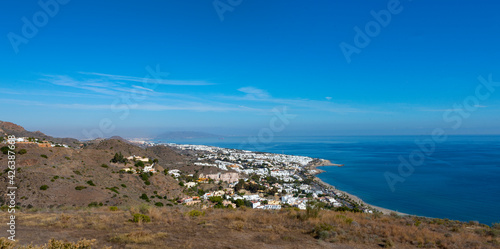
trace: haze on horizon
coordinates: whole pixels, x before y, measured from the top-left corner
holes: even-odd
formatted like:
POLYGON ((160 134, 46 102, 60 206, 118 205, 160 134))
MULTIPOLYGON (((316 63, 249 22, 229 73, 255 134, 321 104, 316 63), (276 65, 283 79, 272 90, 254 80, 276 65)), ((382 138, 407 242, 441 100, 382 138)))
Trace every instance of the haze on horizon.
POLYGON ((226 1, 206 1, 195 4, 184 1, 151 1, 145 2, 121 1, 41 1, 55 3, 48 7, 33 1, 6 1, 0 12, 1 27, 0 58, 0 102, 3 106, 0 119, 18 124, 29 130, 40 130, 50 135, 83 138, 96 129, 107 137, 115 135, 127 137, 154 136, 167 131, 198 131, 224 135, 255 135, 264 128, 272 128, 276 136, 311 135, 405 135, 430 134, 435 128, 443 128, 449 134, 500 134, 500 73, 500 17, 498 13, 500 3, 492 0, 476 2, 463 1, 437 2, 428 0, 348 1, 233 1, 234 7, 226 1), (283 114, 290 118, 283 122, 283 114), (225 3, 214 6, 213 2, 225 3))

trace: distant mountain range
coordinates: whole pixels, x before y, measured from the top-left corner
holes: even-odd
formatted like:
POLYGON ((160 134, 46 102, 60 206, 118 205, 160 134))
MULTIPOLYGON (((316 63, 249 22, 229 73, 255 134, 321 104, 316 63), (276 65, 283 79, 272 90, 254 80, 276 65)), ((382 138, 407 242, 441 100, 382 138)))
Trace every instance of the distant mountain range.
POLYGON ((185 131, 182 131, 178 132, 167 132, 159 135, 155 137, 155 139, 160 140, 177 140, 190 139, 211 138, 223 138, 223 136, 208 133, 200 132, 185 131))

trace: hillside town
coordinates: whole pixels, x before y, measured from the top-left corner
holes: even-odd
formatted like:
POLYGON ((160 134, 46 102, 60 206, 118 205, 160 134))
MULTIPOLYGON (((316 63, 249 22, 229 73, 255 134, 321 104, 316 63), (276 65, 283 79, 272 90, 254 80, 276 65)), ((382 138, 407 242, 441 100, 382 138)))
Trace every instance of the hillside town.
MULTIPOLYGON (((308 205, 318 205, 324 208, 332 209, 349 210, 372 213, 374 210, 354 202, 340 192, 328 185, 323 183, 313 175, 321 172, 314 167, 332 165, 328 160, 316 159, 310 157, 268 153, 264 153, 202 145, 169 144, 164 145, 179 151, 194 153, 196 160, 193 165, 205 167, 212 167, 218 171, 212 174, 190 174, 178 169, 171 169, 165 172, 178 180, 180 185, 185 187, 187 196, 178 200, 179 203, 186 205, 199 205, 205 208, 210 207, 234 208, 244 206, 251 208, 276 210, 285 207, 293 207, 303 210, 307 209, 308 205), (200 191, 199 185, 210 183, 219 185, 219 189, 214 191, 200 191)), ((146 143, 145 146, 154 146, 159 144, 146 143)))

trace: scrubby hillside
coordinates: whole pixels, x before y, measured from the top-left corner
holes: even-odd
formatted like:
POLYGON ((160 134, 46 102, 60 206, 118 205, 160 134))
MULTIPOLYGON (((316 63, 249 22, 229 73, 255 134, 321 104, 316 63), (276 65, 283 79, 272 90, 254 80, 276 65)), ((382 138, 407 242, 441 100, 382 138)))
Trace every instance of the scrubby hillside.
MULTIPOLYGON (((141 175, 119 172, 126 167, 123 163, 111 163, 110 161, 116 153, 122 152, 126 157, 133 155, 158 159, 157 167, 162 170, 162 165, 185 164, 185 158, 166 148, 155 149, 159 154, 121 141, 112 139, 113 140, 105 140, 82 149, 56 147, 48 148, 41 148, 35 145, 18 145, 16 151, 18 155, 16 164, 18 168, 16 178, 18 189, 18 206, 25 207, 86 206, 94 204, 111 205, 132 205, 145 202, 139 198, 143 193, 149 197, 154 196, 153 202, 161 202, 166 205, 171 203, 167 200, 176 199, 181 193, 180 187, 175 180, 161 171, 147 178, 148 184, 141 175)), ((7 162, 6 155, 0 154, 0 162, 7 162)), ((6 179, 0 183, 1 188, 6 189, 7 184, 6 179)), ((7 169, 1 173, 6 175, 7 169)), ((127 167, 133 166, 130 162, 127 167)))

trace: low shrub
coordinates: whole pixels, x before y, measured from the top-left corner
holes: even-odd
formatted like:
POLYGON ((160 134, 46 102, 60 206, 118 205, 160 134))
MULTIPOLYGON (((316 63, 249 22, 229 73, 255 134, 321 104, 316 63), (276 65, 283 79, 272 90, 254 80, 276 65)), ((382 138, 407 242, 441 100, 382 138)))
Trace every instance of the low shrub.
POLYGON ((384 245, 383 244, 384 248, 390 248, 394 247, 394 242, 390 239, 386 239, 384 245))
POLYGON ((143 214, 137 213, 133 215, 132 223, 133 222, 151 222, 151 218, 148 216, 143 214))
POLYGON ((49 187, 46 185, 42 185, 40 188, 40 190, 47 190, 49 187))
POLYGON ((147 195, 143 193, 140 197, 140 199, 142 199, 148 202, 150 201, 148 196, 147 195))
POLYGON ((316 225, 313 230, 312 233, 314 237, 320 240, 325 240, 331 237, 331 230, 332 232, 334 228, 332 225, 325 223, 320 223, 316 225))
POLYGON ((119 210, 118 207, 114 206, 112 206, 108 209, 110 209, 110 211, 118 211, 119 210))
POLYGON ((139 212, 143 214, 145 214, 149 213, 149 212, 151 208, 149 205, 145 204, 141 204, 139 207, 139 212))
POLYGON ((36 247, 30 246, 32 245, 26 246, 21 246, 23 247, 18 246, 4 238, 0 238, 0 248, 10 249, 17 248, 33 248, 62 249, 86 249, 95 248, 96 246, 96 241, 95 239, 91 240, 83 239, 78 241, 74 243, 60 240, 51 239, 48 243, 41 247, 36 246, 36 247))
POLYGON ((41 158, 46 158, 47 160, 48 156, 44 154, 43 154, 39 156, 43 157, 41 158))
POLYGON ((96 202, 90 202, 92 203, 88 204, 88 207, 97 207, 100 205, 96 202))
POLYGON ((348 225, 349 224, 353 223, 353 219, 351 218, 346 218, 345 221, 348 225))
POLYGON ((84 186, 76 186, 75 189, 78 190, 82 190, 88 188, 84 186))
POLYGON ((309 218, 316 218, 320 215, 319 214, 321 208, 317 205, 307 205, 306 210, 306 219, 309 218))
POLYGON ((205 215, 205 211, 201 211, 194 209, 190 211, 187 214, 191 217, 196 217, 203 216, 205 215))
POLYGON ((118 194, 119 194, 118 190, 117 189, 119 188, 115 187, 111 187, 113 188, 105 188, 112 191, 118 194))

